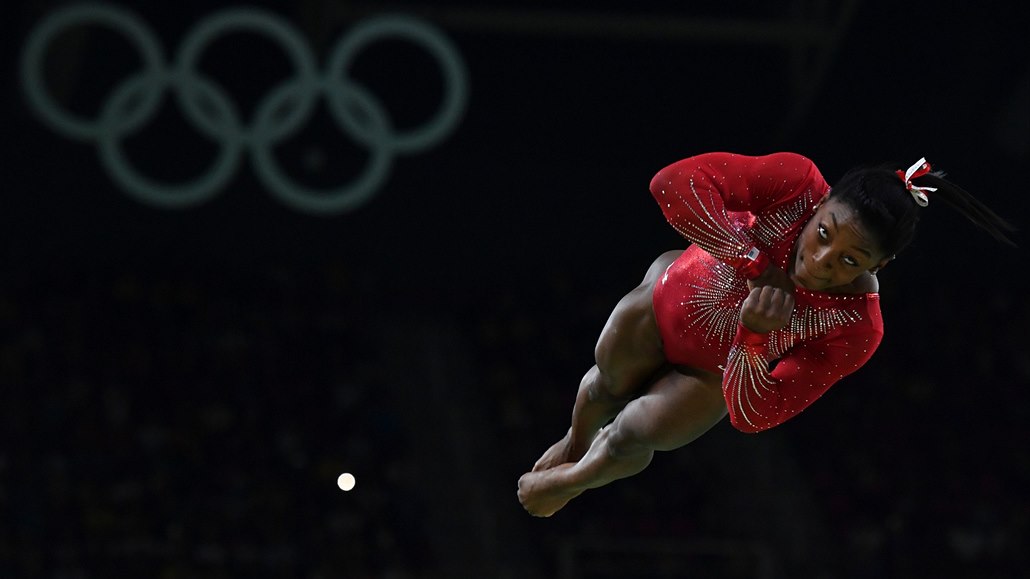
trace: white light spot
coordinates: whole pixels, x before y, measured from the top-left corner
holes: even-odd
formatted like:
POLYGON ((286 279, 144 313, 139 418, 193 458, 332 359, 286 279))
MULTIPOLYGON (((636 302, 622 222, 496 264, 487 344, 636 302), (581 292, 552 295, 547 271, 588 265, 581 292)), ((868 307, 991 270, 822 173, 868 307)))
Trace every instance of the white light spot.
POLYGON ((356 481, 355 477, 349 473, 342 473, 338 478, 337 482, 340 489, 344 491, 350 491, 355 487, 356 481))

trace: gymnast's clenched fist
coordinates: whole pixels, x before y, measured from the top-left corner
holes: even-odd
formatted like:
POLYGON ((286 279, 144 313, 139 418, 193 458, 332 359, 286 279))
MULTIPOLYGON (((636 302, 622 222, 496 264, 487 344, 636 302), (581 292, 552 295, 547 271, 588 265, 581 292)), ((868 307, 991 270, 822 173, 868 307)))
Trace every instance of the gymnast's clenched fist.
POLYGON ((778 287, 768 285, 753 288, 743 302, 740 315, 740 320, 742 324, 753 332, 766 333, 783 328, 788 323, 794 308, 795 300, 793 293, 778 287))

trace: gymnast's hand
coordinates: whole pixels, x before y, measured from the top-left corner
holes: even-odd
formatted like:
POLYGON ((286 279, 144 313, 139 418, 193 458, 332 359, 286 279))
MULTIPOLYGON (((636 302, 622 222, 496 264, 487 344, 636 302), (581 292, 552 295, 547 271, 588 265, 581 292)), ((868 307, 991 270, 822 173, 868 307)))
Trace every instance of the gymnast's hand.
POLYGON ((782 328, 789 322, 795 303, 793 292, 775 286, 768 285, 766 286, 752 288, 749 295, 743 302, 740 317, 741 323, 753 332, 766 333, 782 328))

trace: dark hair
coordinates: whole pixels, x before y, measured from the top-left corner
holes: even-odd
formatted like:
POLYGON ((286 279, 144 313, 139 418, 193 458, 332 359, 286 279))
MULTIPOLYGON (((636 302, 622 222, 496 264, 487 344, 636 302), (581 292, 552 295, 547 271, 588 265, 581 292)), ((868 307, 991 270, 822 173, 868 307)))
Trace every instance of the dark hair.
MULTIPOLYGON (((907 246, 914 239, 916 227, 923 212, 928 209, 918 205, 906 188, 903 179, 895 172, 906 168, 890 164, 873 166, 857 167, 850 170, 831 188, 830 197, 845 203, 857 212, 865 226, 875 238, 882 251, 889 256, 895 255, 907 246)), ((931 204, 939 200, 953 207, 974 224, 985 230, 998 241, 1014 246, 1016 245, 1006 234, 1015 231, 1014 226, 962 188, 947 180, 942 172, 935 171, 913 179, 913 183, 925 187, 937 187, 936 191, 927 193, 931 204)))

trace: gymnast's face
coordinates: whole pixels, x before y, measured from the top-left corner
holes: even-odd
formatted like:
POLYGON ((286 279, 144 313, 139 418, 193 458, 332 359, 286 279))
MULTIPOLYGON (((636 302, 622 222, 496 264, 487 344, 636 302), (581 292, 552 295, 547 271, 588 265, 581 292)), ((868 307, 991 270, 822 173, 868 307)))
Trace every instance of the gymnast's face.
POLYGON ((791 263, 789 274, 795 283, 808 289, 821 291, 840 286, 847 286, 864 274, 883 266, 887 261, 862 223, 857 212, 846 204, 828 197, 821 202, 812 218, 806 223, 796 243, 794 258, 791 263))

